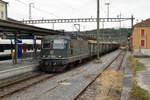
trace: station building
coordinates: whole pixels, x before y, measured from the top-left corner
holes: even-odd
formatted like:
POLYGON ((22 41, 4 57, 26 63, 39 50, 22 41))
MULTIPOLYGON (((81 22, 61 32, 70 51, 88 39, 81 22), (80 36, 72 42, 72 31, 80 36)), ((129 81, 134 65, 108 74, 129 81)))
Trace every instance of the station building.
POLYGON ((139 23, 134 26, 133 37, 133 44, 134 54, 137 55, 149 55, 150 57, 150 18, 148 19, 147 19, 139 23))
MULTIPOLYGON (((0 0, 0 20, 8 20, 7 13, 7 5, 8 3, 4 1, 0 0)), ((1 33, 0 31, 0 38, 2 38, 4 33, 1 33)))
POLYGON ((4 1, 0 0, 0 19, 5 20, 7 20, 7 5, 8 3, 4 1))

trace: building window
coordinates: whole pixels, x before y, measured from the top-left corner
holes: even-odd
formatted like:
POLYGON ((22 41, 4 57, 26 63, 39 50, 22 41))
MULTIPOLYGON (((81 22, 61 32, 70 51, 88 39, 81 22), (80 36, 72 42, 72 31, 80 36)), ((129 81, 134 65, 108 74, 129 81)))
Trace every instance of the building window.
POLYGON ((4 17, 4 13, 5 12, 1 11, 1 16, 2 20, 4 17))
POLYGON ((141 46, 144 47, 145 45, 145 40, 141 40, 141 46))
POLYGON ((143 28, 141 31, 141 36, 145 36, 145 30, 143 28))

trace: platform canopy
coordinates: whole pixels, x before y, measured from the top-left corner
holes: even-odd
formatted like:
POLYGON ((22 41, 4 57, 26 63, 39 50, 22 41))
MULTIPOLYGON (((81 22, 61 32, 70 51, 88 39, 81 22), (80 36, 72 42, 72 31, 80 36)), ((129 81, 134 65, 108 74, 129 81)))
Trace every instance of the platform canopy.
POLYGON ((16 33, 20 35, 23 34, 32 34, 41 36, 48 35, 55 35, 59 34, 59 35, 64 33, 61 31, 54 30, 43 28, 38 27, 30 25, 23 24, 18 21, 14 21, 2 20, 0 18, 0 32, 7 32, 8 34, 11 33, 9 34, 16 33))

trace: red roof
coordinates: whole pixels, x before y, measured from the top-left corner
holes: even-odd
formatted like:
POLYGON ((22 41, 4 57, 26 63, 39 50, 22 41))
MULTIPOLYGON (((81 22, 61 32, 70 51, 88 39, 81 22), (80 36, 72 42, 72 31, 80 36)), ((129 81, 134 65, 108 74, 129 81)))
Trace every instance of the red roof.
POLYGON ((136 25, 133 26, 136 27, 150 27, 150 18, 148 19, 147 19, 141 22, 136 24, 136 25))

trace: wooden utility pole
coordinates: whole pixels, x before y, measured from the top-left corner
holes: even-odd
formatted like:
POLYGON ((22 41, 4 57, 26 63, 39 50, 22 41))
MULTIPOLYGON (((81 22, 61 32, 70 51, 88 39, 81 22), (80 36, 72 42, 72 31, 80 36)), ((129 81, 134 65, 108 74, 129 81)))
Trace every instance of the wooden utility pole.
POLYGON ((131 43, 131 48, 132 54, 134 49, 133 42, 133 37, 134 25, 134 18, 132 14, 131 19, 131 30, 132 34, 131 43))

